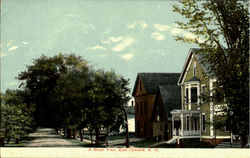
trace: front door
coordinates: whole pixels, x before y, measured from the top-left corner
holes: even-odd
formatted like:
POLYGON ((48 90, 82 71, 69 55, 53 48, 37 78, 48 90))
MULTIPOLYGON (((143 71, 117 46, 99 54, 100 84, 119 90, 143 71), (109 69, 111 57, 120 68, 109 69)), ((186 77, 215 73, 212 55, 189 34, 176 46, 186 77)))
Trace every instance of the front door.
POLYGON ((175 121, 174 124, 174 129, 176 129, 176 136, 179 136, 179 130, 181 126, 181 121, 175 121))
POLYGON ((166 123, 164 126, 164 140, 168 140, 168 125, 166 123))

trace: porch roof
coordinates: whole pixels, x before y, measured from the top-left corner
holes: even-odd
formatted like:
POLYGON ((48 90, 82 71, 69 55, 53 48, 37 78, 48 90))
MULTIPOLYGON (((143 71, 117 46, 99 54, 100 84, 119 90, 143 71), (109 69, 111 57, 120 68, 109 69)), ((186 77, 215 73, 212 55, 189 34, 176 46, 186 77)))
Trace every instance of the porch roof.
POLYGON ((186 114, 200 114, 200 111, 196 110, 183 110, 179 109, 175 109, 171 111, 171 114, 183 114, 181 113, 186 114))

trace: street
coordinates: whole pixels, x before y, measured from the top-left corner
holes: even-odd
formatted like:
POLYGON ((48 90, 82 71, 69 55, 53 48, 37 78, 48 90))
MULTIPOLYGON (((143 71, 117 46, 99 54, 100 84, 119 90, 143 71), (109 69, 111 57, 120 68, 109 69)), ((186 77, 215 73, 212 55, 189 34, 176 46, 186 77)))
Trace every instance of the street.
POLYGON ((34 132, 29 134, 29 136, 31 139, 31 141, 27 143, 27 147, 80 147, 80 146, 69 141, 65 139, 61 138, 61 136, 57 134, 56 134, 54 130, 49 128, 44 128, 42 129, 38 129, 34 132))

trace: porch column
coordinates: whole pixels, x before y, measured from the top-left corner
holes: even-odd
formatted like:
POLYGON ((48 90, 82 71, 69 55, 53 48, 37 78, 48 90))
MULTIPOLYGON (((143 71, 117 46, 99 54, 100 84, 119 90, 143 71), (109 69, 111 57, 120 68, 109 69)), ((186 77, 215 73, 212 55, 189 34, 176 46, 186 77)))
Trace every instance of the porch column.
POLYGON ((183 137, 183 113, 181 113, 181 134, 183 137))
POLYGON ((174 135, 174 115, 172 113, 172 138, 174 135))

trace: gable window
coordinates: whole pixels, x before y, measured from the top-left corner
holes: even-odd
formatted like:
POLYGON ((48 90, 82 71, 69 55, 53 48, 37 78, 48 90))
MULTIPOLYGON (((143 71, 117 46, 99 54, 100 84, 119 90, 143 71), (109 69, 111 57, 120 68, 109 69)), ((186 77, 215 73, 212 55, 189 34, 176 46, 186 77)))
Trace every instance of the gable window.
POLYGON ((142 92, 142 83, 140 82, 139 88, 140 86, 140 92, 142 92))
POLYGON ((196 62, 194 62, 193 67, 193 76, 196 76, 196 62))
POLYGON ((197 87, 191 87, 191 103, 196 103, 198 99, 197 92, 197 87))
POLYGON ((205 131, 206 129, 206 121, 205 123, 206 119, 205 121, 206 118, 204 112, 202 115, 202 130, 205 131))
POLYGON ((206 89, 205 85, 202 85, 201 88, 201 102, 204 103, 205 97, 205 87, 206 89))
POLYGON ((189 103, 189 95, 188 91, 189 91, 187 87, 186 90, 186 103, 189 103))

